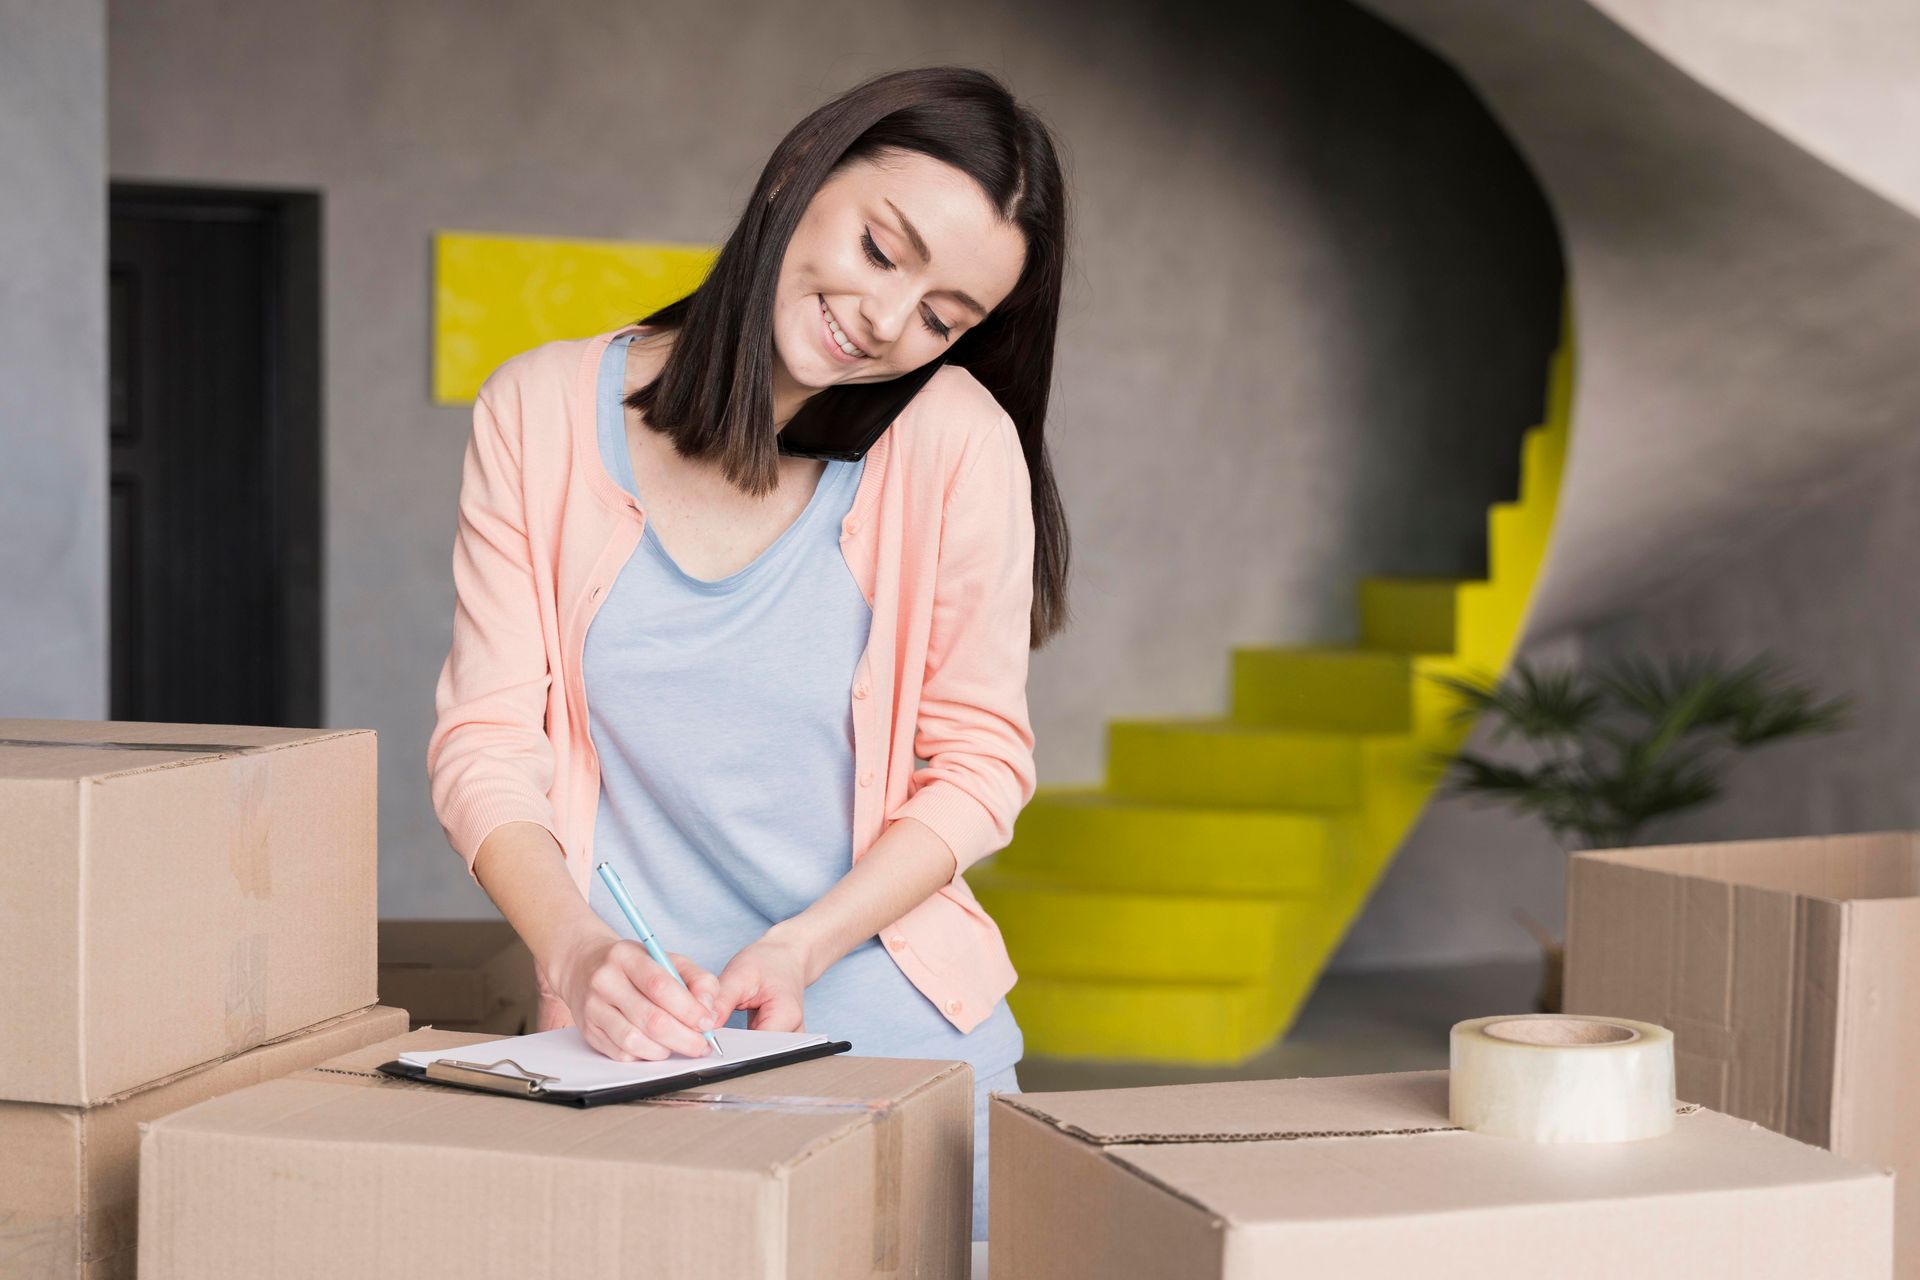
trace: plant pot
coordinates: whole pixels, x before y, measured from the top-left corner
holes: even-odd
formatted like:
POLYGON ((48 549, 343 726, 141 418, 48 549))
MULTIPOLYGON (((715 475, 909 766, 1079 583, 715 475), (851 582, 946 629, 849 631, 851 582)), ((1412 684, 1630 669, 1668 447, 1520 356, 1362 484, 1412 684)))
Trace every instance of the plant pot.
POLYGON ((1565 953, 1564 946, 1558 945, 1542 946, 1543 967, 1541 981, 1535 999, 1535 1011, 1543 1013, 1556 1013, 1561 1011, 1565 953))

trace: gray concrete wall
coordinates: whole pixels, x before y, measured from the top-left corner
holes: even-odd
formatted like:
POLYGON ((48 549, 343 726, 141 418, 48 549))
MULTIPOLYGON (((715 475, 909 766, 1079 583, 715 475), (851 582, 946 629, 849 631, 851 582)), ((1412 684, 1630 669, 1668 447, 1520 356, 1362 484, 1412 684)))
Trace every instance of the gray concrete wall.
MULTIPOLYGON (((1783 744, 1745 758, 1728 770, 1729 790, 1719 802, 1648 832, 1650 840, 1709 840, 1914 827, 1920 823, 1920 583, 1913 566, 1920 539, 1920 406, 1908 400, 1903 433, 1891 446, 1864 457, 1867 475, 1788 514, 1781 526, 1687 587, 1646 601, 1635 614, 1601 629, 1591 640, 1596 653, 1775 652, 1828 692, 1859 697, 1854 727, 1843 734, 1783 744)), ((1905 0, 1851 0, 1842 8, 1807 0, 1599 0, 1599 5, 1662 55, 1822 160, 1916 216, 1920 210, 1920 9, 1905 0)))
MULTIPOLYGON (((433 820, 421 761, 452 611, 448 563, 466 412, 428 404, 428 238, 435 227, 708 242, 725 233, 773 143, 809 108, 871 71, 935 61, 971 62, 997 72, 1046 114, 1067 145, 1078 223, 1050 434, 1077 545, 1073 631, 1035 658, 1030 689, 1043 783, 1099 779, 1108 717, 1223 712, 1231 645, 1344 639, 1360 574, 1482 572, 1484 506, 1512 491, 1518 433, 1536 419, 1560 290, 1550 228, 1525 173, 1458 79, 1415 46, 1346 5, 972 5, 956 8, 753 2, 690 6, 426 1, 234 6, 209 0, 119 0, 110 8, 111 168, 115 177, 313 187, 325 192, 328 720, 381 732, 382 912, 460 915, 484 908, 433 820)), ((1401 922, 1408 948, 1445 947, 1452 922, 1433 916, 1401 922)))
POLYGON ((1910 437, 1881 455, 1873 472, 1794 517, 1698 582, 1646 602, 1644 609, 1595 632, 1588 644, 1597 655, 1720 652, 1737 658, 1770 651, 1827 694, 1851 694, 1859 699, 1852 727, 1841 733, 1783 742, 1742 757, 1727 769, 1728 792, 1711 805, 1648 829, 1645 843, 1805 835, 1920 827, 1920 584, 1914 561, 1920 546, 1920 419, 1910 437))
POLYGON ((1368 6, 1426 40, 1471 78, 1540 176, 1564 230, 1577 323, 1579 367, 1572 446, 1554 541, 1533 620, 1538 634, 1589 626, 1638 607, 1648 594, 1704 575, 1793 512, 1875 467, 1880 449, 1910 430, 1920 398, 1920 310, 1920 222, 1704 87, 1583 0, 1366 0, 1368 6))
POLYGON ((0 0, 0 458, 0 715, 95 719, 107 716, 107 484, 105 284, 106 279, 105 10, 102 0, 0 0))

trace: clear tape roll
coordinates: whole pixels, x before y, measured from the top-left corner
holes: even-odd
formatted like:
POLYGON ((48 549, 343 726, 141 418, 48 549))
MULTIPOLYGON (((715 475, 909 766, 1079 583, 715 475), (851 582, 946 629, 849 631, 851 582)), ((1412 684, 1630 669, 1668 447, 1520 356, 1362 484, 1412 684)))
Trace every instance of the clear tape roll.
POLYGON ((1666 1028, 1650 1023, 1613 1017, 1533 1014, 1485 1017, 1458 1022, 1451 1030, 1449 1103, 1452 1123, 1471 1131, 1544 1143, 1594 1143, 1632 1141, 1664 1135, 1673 1129, 1675 1108, 1673 1038, 1666 1028))

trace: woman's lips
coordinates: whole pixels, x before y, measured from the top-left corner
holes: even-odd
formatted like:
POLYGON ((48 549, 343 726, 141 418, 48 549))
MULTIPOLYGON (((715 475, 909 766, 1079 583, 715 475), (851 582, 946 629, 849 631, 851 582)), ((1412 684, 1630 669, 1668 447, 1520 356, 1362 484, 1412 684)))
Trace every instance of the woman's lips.
POLYGON ((823 299, 820 299, 820 324, 824 343, 832 357, 843 363, 855 363, 870 357, 862 355, 848 355, 841 347, 838 340, 833 334, 827 320, 827 310, 823 299))

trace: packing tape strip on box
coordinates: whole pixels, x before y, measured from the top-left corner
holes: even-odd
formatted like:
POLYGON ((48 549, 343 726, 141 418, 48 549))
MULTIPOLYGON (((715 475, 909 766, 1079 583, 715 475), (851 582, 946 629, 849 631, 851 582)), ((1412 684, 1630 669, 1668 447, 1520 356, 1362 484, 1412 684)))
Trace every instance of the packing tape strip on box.
POLYGON ((0 746, 12 746, 42 748, 80 748, 133 751, 167 751, 209 755, 238 754, 261 751, 260 744, 188 743, 66 739, 56 740, 0 738, 0 746))
POLYGON ((1615 1017, 1534 1014, 1485 1017, 1458 1022, 1450 1032, 1449 1118, 1465 1130, 1544 1143, 1605 1143, 1653 1138, 1672 1132, 1675 1112, 1673 1039, 1670 1031, 1656 1024, 1615 1017))

